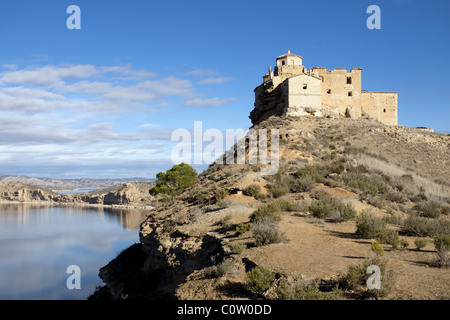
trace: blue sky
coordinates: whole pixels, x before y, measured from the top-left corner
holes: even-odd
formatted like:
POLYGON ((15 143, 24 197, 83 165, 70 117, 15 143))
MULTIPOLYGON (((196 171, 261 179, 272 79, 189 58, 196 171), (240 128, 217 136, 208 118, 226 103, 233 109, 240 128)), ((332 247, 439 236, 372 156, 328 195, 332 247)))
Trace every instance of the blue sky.
MULTIPOLYGON (((285 1, 281 2, 248 0, 209 1, 77 0, 40 1, 2 0, 0 4, 0 174, 20 174, 40 177, 71 178, 154 177, 156 173, 171 167, 170 153, 174 143, 170 141, 171 131, 179 128, 192 129, 196 120, 203 122, 203 129, 248 129, 251 125, 248 116, 253 107, 254 99, 253 91, 276 58, 288 50, 303 57, 306 68, 317 66, 329 68, 363 68, 362 79, 363 91, 395 91, 399 93, 399 124, 412 127, 426 126, 441 132, 450 132, 450 95, 448 83, 450 47, 448 36, 450 29, 450 2, 445 0, 422 1, 408 0, 285 1), (370 30, 366 27, 367 7, 373 3, 381 8, 381 30, 370 30), (73 4, 81 8, 81 30, 70 30, 66 27, 67 7, 73 4)), ((200 172, 206 164, 198 167, 200 172)))

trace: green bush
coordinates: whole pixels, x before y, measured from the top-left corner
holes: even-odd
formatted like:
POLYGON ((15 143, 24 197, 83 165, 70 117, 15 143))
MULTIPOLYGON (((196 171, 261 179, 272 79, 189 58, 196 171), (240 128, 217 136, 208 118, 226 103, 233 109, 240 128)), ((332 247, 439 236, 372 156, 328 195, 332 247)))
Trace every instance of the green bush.
POLYGON ((429 219, 422 217, 417 217, 411 216, 404 220, 402 227, 402 231, 406 234, 411 236, 426 237, 432 236, 435 232, 433 225, 429 219))
POLYGON ((173 195, 180 194, 184 190, 194 184, 197 178, 197 171, 189 165, 185 163, 178 164, 180 165, 175 165, 165 173, 161 172, 156 175, 157 180, 155 187, 151 188, 148 192, 152 195, 164 194, 173 195))
POLYGON ((238 225, 237 224, 235 231, 236 231, 236 235, 240 235, 245 233, 249 231, 250 231, 251 227, 252 227, 252 223, 242 223, 238 225))
POLYGON ((269 187, 270 190, 272 195, 274 198, 278 198, 287 194, 288 192, 289 194, 290 188, 287 186, 286 186, 278 184, 270 184, 269 187))
POLYGON ((277 222, 281 221, 282 217, 281 215, 282 211, 282 210, 278 202, 273 201, 265 204, 260 205, 250 216, 250 222, 255 222, 263 218, 270 218, 274 221, 277 222))
POLYGON ((257 199, 257 200, 266 198, 264 194, 261 192, 261 188, 259 185, 253 184, 251 185, 250 185, 245 188, 244 187, 243 193, 244 195, 253 197, 253 198, 257 199))
POLYGON ((418 250, 420 250, 426 246, 427 245, 427 241, 425 239, 421 238, 417 238, 414 242, 415 245, 418 250))
POLYGON ((231 245, 231 252, 235 254, 241 254, 246 248, 247 250, 247 246, 244 244, 238 244, 240 243, 231 245))
POLYGON ((436 237, 434 240, 435 247, 437 251, 442 250, 440 249, 446 250, 450 250, 450 237, 441 235, 441 236, 436 237))
POLYGON ((276 291, 278 301, 279 300, 335 300, 340 298, 341 294, 339 290, 328 292, 324 292, 320 290, 319 285, 319 281, 315 281, 311 283, 305 282, 291 282, 287 280, 282 280, 278 285, 276 291))
POLYGON ((224 199, 225 197, 229 195, 229 191, 226 189, 217 189, 215 192, 215 199, 216 203, 218 203, 224 199))
POLYGON ((260 295, 269 288, 273 280, 275 280, 275 273, 261 266, 257 266, 247 273, 247 284, 249 291, 256 295, 260 295))
POLYGON ((384 250, 380 243, 376 241, 373 241, 371 244, 371 250, 378 256, 383 256, 384 254, 384 250))
POLYGON ((313 178, 309 176, 303 176, 305 177, 300 177, 295 180, 292 187, 292 191, 297 192, 307 192, 314 188, 317 184, 314 178, 313 178))
POLYGON ((436 202, 432 201, 427 201, 414 205, 413 209, 417 212, 419 216, 430 218, 438 218, 441 214, 441 208, 436 202))
POLYGON ((332 221, 339 222, 346 221, 352 219, 356 216, 356 212, 351 203, 344 203, 338 199, 330 197, 322 197, 318 200, 312 202, 308 208, 309 212, 315 217, 320 219, 331 218, 332 221))
POLYGON ((364 296, 378 298, 387 296, 395 287, 395 283, 393 271, 386 268, 386 262, 379 257, 368 259, 358 265, 353 265, 349 266, 346 275, 339 279, 339 287, 348 290, 356 290, 365 288, 364 296), (374 264, 380 268, 381 277, 380 281, 381 287, 380 289, 367 289, 367 281, 371 275, 367 273, 368 267, 374 264))
POLYGON ((287 239, 284 234, 279 228, 278 224, 271 219, 266 217, 258 220, 252 224, 251 230, 253 239, 256 246, 263 246, 276 243, 287 242, 287 239))
POLYGON ((376 217, 372 212, 365 210, 360 215, 356 220, 356 229, 357 227, 356 233, 362 237, 368 239, 377 239, 381 235, 386 232, 387 229, 386 224, 383 219, 376 217))

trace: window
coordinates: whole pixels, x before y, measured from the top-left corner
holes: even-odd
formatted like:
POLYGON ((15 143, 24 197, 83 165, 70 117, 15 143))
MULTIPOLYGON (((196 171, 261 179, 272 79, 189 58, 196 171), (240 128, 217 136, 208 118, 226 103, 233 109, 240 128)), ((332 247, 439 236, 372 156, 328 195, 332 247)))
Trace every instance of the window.
POLYGON ((282 66, 284 66, 285 65, 285 61, 283 60, 282 62, 282 66))
POLYGON ((350 97, 352 96, 352 92, 350 90, 348 93, 349 98, 350 97))
POLYGON ((386 113, 386 109, 383 109, 383 112, 386 113))
POLYGON ((303 84, 303 89, 306 90, 307 88, 307 84, 303 84))
POLYGON ((347 77, 347 84, 352 84, 352 78, 351 77, 347 77))
POLYGON ((327 92, 327 94, 331 94, 331 89, 328 89, 327 92))

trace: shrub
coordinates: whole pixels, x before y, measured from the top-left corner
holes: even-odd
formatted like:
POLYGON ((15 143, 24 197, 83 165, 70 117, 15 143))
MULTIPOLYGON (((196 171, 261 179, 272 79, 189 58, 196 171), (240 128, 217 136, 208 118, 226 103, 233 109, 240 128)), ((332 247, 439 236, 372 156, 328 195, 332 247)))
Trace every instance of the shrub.
POLYGON ((193 185, 197 178, 197 171, 189 165, 185 163, 178 164, 180 165, 175 165, 165 173, 161 172, 156 175, 157 180, 155 186, 149 190, 150 195, 165 194, 173 195, 180 194, 184 190, 190 186, 193 185))
POLYGON ((402 249, 406 249, 409 245, 409 241, 407 239, 403 238, 401 239, 400 240, 400 248, 402 249))
POLYGON ((319 200, 315 201, 314 200, 308 208, 309 211, 314 217, 323 219, 329 217, 332 213, 337 205, 337 201, 333 198, 329 197, 330 198, 323 198, 319 200))
POLYGON ((223 229, 227 230, 228 229, 232 226, 231 222, 232 216, 233 215, 230 214, 226 215, 222 220, 221 218, 220 225, 221 225, 223 229))
POLYGON ((215 192, 215 199, 216 203, 218 203, 222 201, 225 197, 229 195, 229 191, 226 189, 217 189, 215 192))
POLYGON ((286 198, 282 198, 274 201, 272 203, 273 206, 280 208, 281 211, 286 211, 290 212, 297 211, 301 211, 303 210, 303 206, 300 202, 296 202, 295 200, 288 199, 286 198))
POLYGON ((356 211, 351 203, 347 203, 345 204, 339 204, 335 211, 332 212, 331 219, 336 222, 341 222, 350 220, 356 217, 356 211))
POLYGON ((340 291, 324 292, 320 290, 319 285, 319 281, 315 281, 311 283, 305 282, 291 282, 287 280, 282 280, 278 285, 276 291, 277 299, 282 300, 337 300, 340 296, 340 291))
POLYGON ((356 216, 356 212, 351 203, 344 204, 341 200, 329 197, 324 197, 316 201, 312 202, 308 209, 309 211, 314 217, 323 219, 327 218, 331 218, 332 221, 339 222, 350 220, 356 216))
POLYGON ((450 250, 450 237, 444 236, 443 235, 436 237, 434 240, 435 247, 437 251, 438 251, 442 249, 446 250, 450 250))
POLYGON ((252 223, 242 223, 236 226, 236 235, 240 235, 245 233, 249 231, 250 231, 251 227, 252 227, 252 223))
POLYGON ((358 265, 352 265, 348 267, 347 274, 339 280, 339 286, 344 289, 355 290, 360 289, 366 287, 365 294, 369 297, 376 297, 374 298, 384 297, 390 293, 395 287, 394 275, 392 270, 387 270, 386 266, 386 262, 379 257, 369 259, 358 265), (367 282, 371 274, 367 274, 368 267, 372 265, 377 265, 380 269, 381 277, 380 281, 381 287, 380 289, 367 289, 367 282))
POLYGON ((264 199, 265 197, 266 196, 262 193, 261 192, 261 188, 259 185, 253 184, 248 186, 243 190, 243 194, 247 196, 250 196, 256 199, 264 199))
POLYGON ((422 217, 415 217, 411 216, 406 219, 405 219, 403 223, 402 230, 405 234, 413 236, 424 237, 432 236, 435 232, 435 231, 432 224, 429 219, 422 217))
POLYGON ((278 184, 270 184, 269 188, 273 197, 276 198, 278 198, 285 195, 290 191, 289 187, 278 184))
POLYGON ((257 266, 247 273, 247 284, 249 291, 256 295, 260 295, 269 288, 272 282, 275 278, 275 273, 260 266, 257 266))
POLYGON ((281 217, 282 210, 278 202, 273 201, 273 202, 268 203, 260 205, 250 216, 250 220, 251 222, 255 222, 261 219, 266 217, 270 218, 274 221, 277 222, 281 221, 282 215, 281 217))
POLYGON ((384 254, 384 250, 380 243, 376 241, 373 241, 371 244, 371 250, 378 256, 383 256, 384 254))
POLYGON ((430 218, 437 218, 440 216, 441 212, 441 208, 436 202, 432 201, 427 201, 415 205, 413 208, 418 214, 420 216, 430 218))
POLYGON ((448 249, 442 248, 441 249, 437 251, 437 257, 434 263, 436 267, 449 267, 450 265, 450 252, 448 249))
POLYGON ((361 237, 369 239, 375 239, 380 235, 386 232, 387 227, 385 222, 380 218, 376 217, 372 212, 366 210, 362 212, 360 216, 356 220, 356 225, 357 229, 356 233, 360 235, 361 237))
POLYGON ((230 259, 225 259, 217 266, 216 271, 216 276, 220 277, 229 274, 235 274, 239 272, 239 270, 236 264, 230 259))
POLYGON ((305 177, 300 177, 296 179, 293 185, 292 190, 295 192, 307 192, 314 188, 315 187, 317 183, 316 182, 312 177, 308 176, 303 176, 305 177))
POLYGON ((425 239, 421 238, 417 238, 414 242, 415 245, 418 250, 420 250, 426 246, 427 245, 427 241, 425 239))
POLYGON ((231 245, 231 252, 235 254, 241 254, 246 248, 247 250, 247 246, 244 244, 238 244, 240 243, 231 245))
POLYGON ((263 246, 276 243, 286 242, 287 240, 284 234, 279 228, 278 224, 271 219, 266 217, 258 220, 254 222, 251 228, 253 238, 256 246, 263 246))

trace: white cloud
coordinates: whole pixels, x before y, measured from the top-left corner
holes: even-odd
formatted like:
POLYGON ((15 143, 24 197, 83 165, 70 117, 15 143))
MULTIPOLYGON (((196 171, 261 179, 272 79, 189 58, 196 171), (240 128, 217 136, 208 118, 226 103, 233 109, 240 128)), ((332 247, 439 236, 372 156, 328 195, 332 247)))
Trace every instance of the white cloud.
POLYGON ((234 80, 234 78, 228 77, 208 77, 210 78, 203 79, 199 81, 199 84, 205 85, 214 84, 220 84, 226 82, 228 82, 234 80))
POLYGON ((198 98, 191 99, 186 101, 185 105, 192 107, 215 107, 223 105, 235 100, 235 98, 231 97, 229 98, 208 98, 204 99, 198 98))
POLYGON ((208 69, 196 68, 192 70, 187 72, 186 71, 186 75, 202 77, 205 76, 212 76, 218 74, 218 71, 214 69, 208 69))
MULTIPOLYGON (((159 112, 171 107, 217 107, 235 99, 212 97, 200 92, 191 80, 173 76, 159 77, 155 72, 134 69, 131 65, 105 66, 87 65, 51 65, 28 67, 23 67, 16 65, 2 65, 0 69, 0 165, 3 169, 0 174, 29 174, 38 172, 42 176, 57 176, 62 174, 81 173, 99 176, 111 175, 120 172, 126 175, 144 170, 154 170, 159 171, 167 169, 170 154, 172 129, 163 128, 161 123, 149 123, 149 119, 142 116, 149 112, 159 112)), ((215 75, 218 71, 197 69, 192 71, 192 75, 201 76, 215 75)), ((230 80, 226 78, 216 77, 203 80, 203 83, 219 84, 230 80)), ((151 176, 154 172, 148 171, 138 175, 151 176)))

